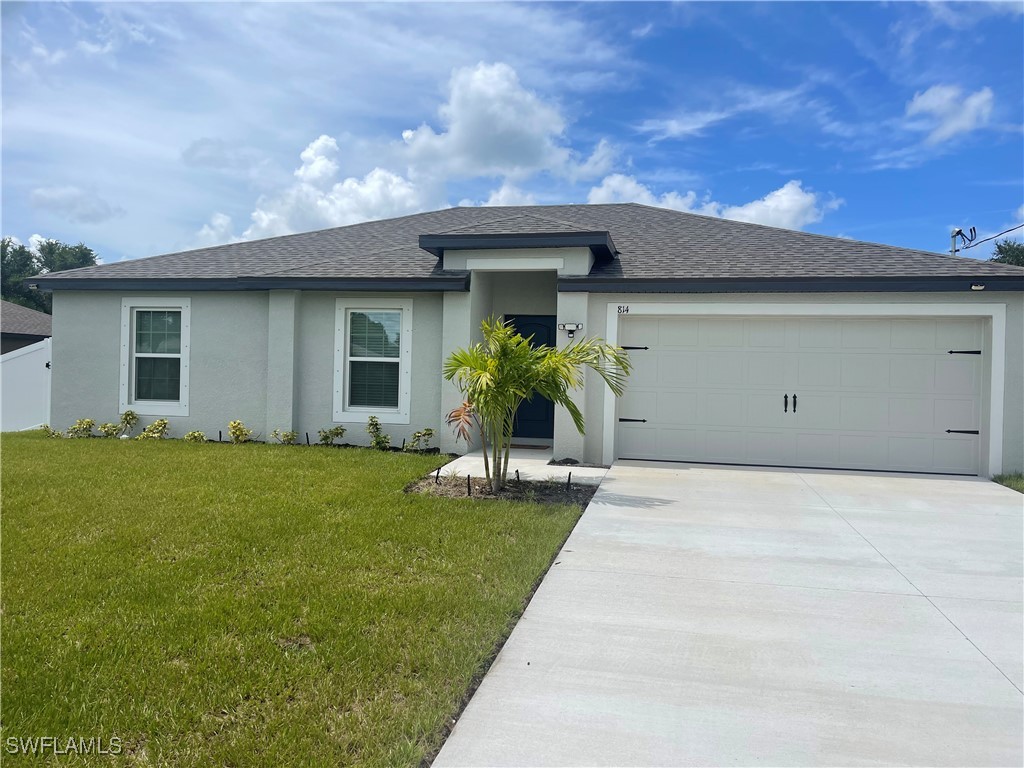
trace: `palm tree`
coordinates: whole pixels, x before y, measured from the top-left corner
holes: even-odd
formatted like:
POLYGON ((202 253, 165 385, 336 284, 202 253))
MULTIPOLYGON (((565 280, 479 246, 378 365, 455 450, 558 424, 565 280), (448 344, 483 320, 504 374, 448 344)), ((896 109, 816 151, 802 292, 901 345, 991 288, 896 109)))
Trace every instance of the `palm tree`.
POLYGON ((482 322, 483 342, 452 352, 444 366, 444 379, 457 383, 466 401, 448 415, 448 423, 455 428, 456 435, 468 441, 472 426, 479 428, 487 481, 496 494, 506 481, 516 411, 523 402, 539 395, 567 409, 581 435, 585 428, 583 415, 569 394, 583 387, 585 367, 595 370, 616 395, 621 395, 630 369, 630 362, 625 351, 596 338, 576 340, 562 349, 546 346, 534 347, 508 323, 491 318, 482 322))

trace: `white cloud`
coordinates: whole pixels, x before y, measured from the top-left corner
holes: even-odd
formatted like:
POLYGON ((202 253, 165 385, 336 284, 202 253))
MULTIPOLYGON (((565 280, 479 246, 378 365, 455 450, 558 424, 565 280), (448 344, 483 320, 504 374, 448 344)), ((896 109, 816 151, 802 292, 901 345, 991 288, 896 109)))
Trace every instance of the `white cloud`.
POLYGON ((338 154, 338 147, 335 139, 326 135, 322 135, 309 144, 299 156, 303 163, 293 174, 302 182, 315 186, 321 186, 332 182, 338 171, 338 165, 335 159, 338 154))
POLYGON ((34 206, 51 211, 71 221, 79 223, 99 223, 124 214, 124 210, 108 202, 95 193, 87 191, 75 186, 36 187, 30 194, 30 201, 34 206))
POLYGON ((492 191, 486 201, 481 204, 484 206, 536 205, 536 198, 530 193, 526 192, 506 181, 500 188, 492 191))
POLYGON ((301 164, 294 172, 295 181, 279 193, 261 196, 251 214, 251 225, 238 237, 234 236, 229 217, 218 213, 197 234, 198 241, 204 245, 284 235, 290 233, 346 225, 369 220, 399 216, 434 208, 444 207, 446 203, 431 184, 416 182, 392 171, 377 166, 362 177, 339 178, 337 158, 340 150, 332 137, 320 136, 306 147, 300 155, 301 164))
POLYGON ((906 116, 910 118, 921 117, 920 122, 915 126, 930 132, 925 143, 932 145, 941 143, 961 134, 971 132, 988 124, 992 114, 994 98, 991 88, 985 87, 964 97, 961 87, 949 85, 935 85, 922 92, 917 92, 906 108, 906 116))
POLYGON ((654 27, 653 23, 649 22, 648 23, 631 30, 630 35, 635 39, 641 39, 647 37, 652 32, 654 27))
MULTIPOLYGON (((502 186, 492 190, 483 205, 535 205, 535 197, 515 183, 548 172, 572 183, 599 177, 614 168, 618 150, 603 138, 583 161, 563 140, 567 122, 557 106, 523 87, 515 71, 506 64, 480 64, 455 71, 451 78, 448 99, 439 110, 445 130, 438 132, 426 125, 402 133, 402 142, 389 144, 390 158, 362 176, 342 174, 343 152, 334 136, 321 135, 304 148, 290 184, 259 199, 241 239, 261 238, 403 215, 447 206, 446 186, 452 181, 500 176, 502 186), (384 167, 405 164, 404 173, 384 167)), ((228 161, 232 154, 222 141, 204 140, 192 144, 182 158, 193 164, 212 165, 228 161)), ((218 213, 195 236, 202 245, 236 240, 229 218, 218 213)))
POLYGON ((721 206, 716 215, 724 218, 791 229, 800 229, 809 224, 821 221, 826 212, 837 210, 845 201, 834 197, 824 200, 816 193, 803 189, 800 180, 790 180, 782 187, 769 193, 762 198, 739 206, 721 206))
POLYGON ((559 110, 522 86, 515 71, 505 63, 481 64, 456 70, 451 77, 449 101, 438 110, 445 129, 439 134, 426 124, 402 134, 410 164, 422 170, 451 176, 526 175, 545 169, 555 169, 568 165, 571 151, 559 142, 567 125, 559 110))
POLYGON ((747 86, 733 88, 721 103, 711 108, 680 112, 669 118, 645 120, 636 127, 640 132, 652 135, 652 142, 672 138, 676 139, 702 135, 707 128, 743 114, 760 113, 776 118, 799 113, 804 108, 810 107, 802 101, 807 87, 803 86, 787 89, 768 90, 747 86))
POLYGON ((240 240, 233 235, 233 226, 231 216, 218 212, 212 215, 211 220, 200 229, 193 247, 210 247, 240 240))
POLYGON ((789 229, 798 229, 821 220, 827 212, 835 210, 844 203, 840 198, 823 199, 818 193, 803 188, 800 180, 791 180, 781 187, 756 200, 740 205, 730 205, 712 200, 707 196, 700 198, 693 190, 683 194, 673 191, 657 195, 633 177, 620 174, 614 174, 605 178, 599 186, 592 188, 588 196, 588 203, 634 202, 740 221, 762 224, 789 229))
POLYGON ((1015 216, 1015 221, 1018 222, 1024 223, 1024 203, 1017 210, 1015 216))
POLYGON ((632 202, 692 212, 697 199, 696 193, 691 191, 682 196, 673 190, 657 197, 646 185, 639 182, 632 176, 621 174, 613 174, 604 178, 599 186, 591 188, 587 200, 589 204, 632 202))

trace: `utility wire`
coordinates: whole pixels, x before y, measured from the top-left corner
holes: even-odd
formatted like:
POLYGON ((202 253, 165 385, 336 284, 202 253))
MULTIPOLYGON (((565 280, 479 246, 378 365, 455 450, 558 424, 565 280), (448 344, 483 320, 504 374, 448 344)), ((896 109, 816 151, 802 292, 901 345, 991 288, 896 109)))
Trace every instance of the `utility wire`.
POLYGON ((1024 228, 1024 223, 1023 223, 992 236, 965 246, 958 250, 964 251, 978 246, 979 245, 1002 236, 1019 229, 1024 228))

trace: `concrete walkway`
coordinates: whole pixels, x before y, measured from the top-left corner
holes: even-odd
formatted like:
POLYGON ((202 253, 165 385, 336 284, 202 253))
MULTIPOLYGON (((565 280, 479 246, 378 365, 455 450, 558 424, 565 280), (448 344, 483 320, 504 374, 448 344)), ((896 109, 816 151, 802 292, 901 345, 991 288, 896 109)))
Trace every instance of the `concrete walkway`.
POLYGON ((1022 496, 981 479, 622 462, 613 467, 433 765, 440 766, 529 766, 850 765, 1019 766, 1023 763, 1022 496))
MULTIPOLYGON (((586 467, 570 465, 549 465, 554 455, 550 446, 541 448, 513 448, 510 453, 509 464, 509 477, 514 477, 517 469, 521 480, 542 481, 551 480, 565 482, 571 472, 572 482, 587 485, 599 485, 609 470, 605 467, 586 467)), ((478 450, 459 457, 443 467, 441 471, 443 475, 455 474, 460 477, 470 476, 481 478, 485 476, 482 451, 478 450)))

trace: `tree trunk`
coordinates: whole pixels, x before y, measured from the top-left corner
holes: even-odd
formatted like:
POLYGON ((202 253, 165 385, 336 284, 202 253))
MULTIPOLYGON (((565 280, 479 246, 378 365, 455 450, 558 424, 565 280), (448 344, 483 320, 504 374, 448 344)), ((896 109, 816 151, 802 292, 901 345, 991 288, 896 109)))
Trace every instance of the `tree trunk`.
POLYGON ((503 441, 501 437, 501 433, 496 428, 492 443, 493 453, 493 468, 491 485, 493 494, 497 494, 503 486, 503 479, 501 469, 501 453, 503 441))
POLYGON ((489 485, 492 481, 492 477, 490 469, 490 464, 488 454, 488 449, 486 437, 486 431, 481 423, 480 429, 481 449, 482 449, 485 473, 485 479, 489 485))

